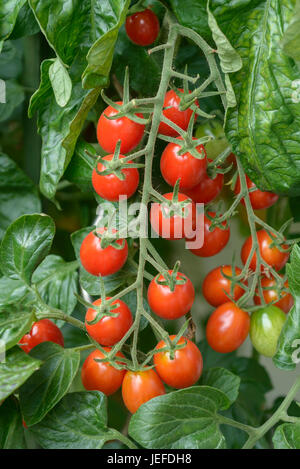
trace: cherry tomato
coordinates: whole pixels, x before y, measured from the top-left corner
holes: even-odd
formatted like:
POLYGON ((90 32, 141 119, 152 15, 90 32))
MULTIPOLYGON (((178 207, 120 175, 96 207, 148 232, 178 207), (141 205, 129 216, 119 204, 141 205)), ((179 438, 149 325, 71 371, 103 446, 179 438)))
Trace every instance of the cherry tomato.
MULTIPOLYGON (((204 280, 202 287, 203 294, 208 303, 215 307, 219 306, 224 303, 230 301, 226 293, 230 294, 231 286, 231 280, 223 276, 222 273, 228 276, 233 276, 233 271, 231 265, 222 265, 224 266, 217 267, 208 273, 204 280)), ((236 301, 246 292, 240 285, 235 285, 233 293, 234 300, 236 301)), ((242 272, 240 268, 235 267, 235 275, 237 276, 242 272)))
MULTIPOLYGON (((121 140, 120 152, 126 154, 135 148, 140 142, 144 133, 145 126, 135 122, 126 117, 122 117, 117 119, 108 120, 105 116, 111 117, 116 115, 118 111, 109 105, 102 113, 99 119, 97 127, 97 138, 100 145, 106 152, 113 153, 116 147, 118 140, 121 140)), ((137 117, 143 117, 142 114, 137 113, 137 117)), ((121 101, 116 103, 122 105, 121 101)))
MULTIPOLYGON (((102 175, 98 173, 107 170, 105 167, 100 161, 97 166, 98 172, 94 169, 92 173, 92 183, 95 190, 98 195, 107 200, 112 201, 119 201, 119 197, 122 195, 128 198, 132 196, 136 192, 139 182, 139 173, 137 168, 126 168, 122 169, 122 173, 126 179, 122 180, 119 177, 113 173, 105 175, 102 175)), ((109 161, 113 159, 113 153, 102 158, 109 161)), ((124 155, 120 155, 119 158, 124 158, 124 155)), ((132 164, 132 161, 127 162, 132 164)))
POLYGON ((278 340, 282 329, 286 319, 284 312, 275 306, 271 305, 253 312, 251 318, 250 333, 250 337, 253 345, 256 350, 263 355, 270 357, 274 356, 276 352, 278 340))
MULTIPOLYGON (((154 354, 154 362, 157 373, 166 384, 177 389, 185 388, 193 385, 197 382, 201 375, 203 367, 203 362, 201 352, 194 343, 187 339, 182 337, 178 342, 179 345, 186 343, 185 347, 179 349, 174 352, 174 357, 172 360, 168 351, 162 352, 154 354)), ((156 347, 156 350, 166 347, 166 343, 162 339, 156 347)), ((169 339, 174 340, 176 336, 172 335, 169 339)))
POLYGON ((125 25, 126 32, 131 41, 138 45, 143 46, 147 46, 152 44, 156 39, 159 33, 160 27, 159 22, 157 17, 153 11, 149 9, 145 9, 144 11, 141 11, 127 17, 125 25))
MULTIPOLYGON (((190 251, 194 254, 200 257, 208 257, 213 256, 220 252, 227 244, 229 240, 230 236, 230 228, 228 227, 224 229, 217 227, 212 231, 209 230, 211 225, 211 221, 208 217, 204 215, 204 242, 202 248, 190 248, 190 251)), ((208 216, 214 217, 216 216, 215 212, 208 212, 208 216)), ((222 222, 223 226, 226 226, 226 222, 222 222)))
MULTIPOLYGON (((118 305, 115 309, 111 308, 111 313, 119 315, 115 317, 107 315, 95 324, 88 324, 95 319, 97 315, 97 311, 91 308, 88 309, 85 318, 86 329, 90 336, 94 338, 99 344, 109 346, 113 345, 120 341, 129 329, 131 326, 133 321, 131 312, 126 303, 120 300, 115 300, 111 305, 118 305)), ((101 298, 93 302, 93 305, 100 306, 102 302, 101 298)), ((107 299, 111 299, 108 296, 107 299)))
MULTIPOLYGON (((185 280, 186 282, 182 284, 176 284, 173 292, 168 285, 158 283, 166 280, 162 274, 158 274, 151 282, 148 289, 148 303, 153 312, 162 318, 171 320, 179 318, 183 316, 189 312, 194 302, 195 292, 192 282, 182 273, 178 272, 176 276, 176 280, 185 280)), ((172 274, 171 269, 168 273, 172 274)))
MULTIPOLYGON (((269 235, 265 230, 260 230, 257 232, 257 236, 260 252, 262 257, 265 262, 278 271, 282 269, 288 260, 289 256, 289 252, 283 252, 279 250, 277 246, 269 247, 273 242, 272 238, 269 235)), ((250 254, 252 246, 252 237, 250 236, 245 242, 242 248, 241 257, 243 264, 245 264, 250 254)), ((256 253, 254 253, 250 263, 250 267, 254 272, 256 268, 256 253)), ((282 249, 287 249, 288 245, 282 245, 282 249)), ((260 270, 264 271, 265 269, 262 265, 260 270)))
MULTIPOLYGON (((177 180, 180 179, 179 188, 183 190, 192 188, 198 184, 205 177, 207 164, 206 153, 202 144, 197 147, 197 151, 202 154, 203 158, 201 159, 197 159, 188 152, 181 155, 180 152, 181 148, 180 143, 177 144, 173 143, 169 143, 166 147, 162 155, 160 166, 161 172, 163 177, 168 184, 172 186, 175 186, 177 180)), ((178 140, 182 140, 182 138, 178 136, 178 140)))
MULTIPOLYGON (((270 192, 262 191, 258 190, 255 185, 246 174, 246 181, 248 189, 256 188, 256 190, 249 193, 250 203, 251 201, 252 208, 256 210, 268 208, 275 204, 279 197, 277 194, 270 192)), ((234 190, 236 194, 239 194, 241 189, 240 183, 240 179, 238 178, 236 185, 234 190)), ((240 201, 245 205, 244 198, 240 201)))
MULTIPOLYGON (((180 99, 181 101, 180 95, 183 89, 179 89, 179 95, 174 90, 170 90, 166 93, 164 101, 164 106, 163 115, 184 130, 187 130, 190 120, 192 116, 193 112, 191 108, 189 108, 183 111, 179 111, 180 99)), ((162 121, 159 126, 158 133, 169 136, 177 136, 178 132, 162 121)), ((196 105, 199 105, 197 101, 196 100, 196 105)), ((197 117, 195 114, 195 121, 197 117)))
MULTIPOLYGON (((92 230, 84 239, 81 245, 80 252, 80 259, 83 266, 90 274, 97 276, 101 275, 104 276, 110 275, 120 270, 126 262, 128 254, 128 248, 127 241, 123 239, 116 239, 115 241, 121 248, 117 248, 111 245, 104 248, 101 247, 101 240, 92 230)), ((106 228, 100 228, 96 230, 100 237, 106 230, 106 228)), ((116 233, 115 229, 112 233, 116 233)))
MULTIPOLYGON (((185 205, 180 212, 168 217, 167 214, 170 213, 170 209, 167 204, 155 203, 151 205, 150 216, 150 220, 153 230, 162 237, 170 240, 181 239, 185 237, 189 238, 192 231, 195 230, 197 215, 195 203, 191 201, 185 205)), ((183 194, 179 193, 178 198, 179 202, 190 199, 183 194)), ((167 193, 162 196, 167 200, 172 200, 173 193, 167 193)))
MULTIPOLYGON (((273 277, 269 278, 265 276, 261 279, 261 285, 263 289, 263 295, 264 299, 267 304, 276 301, 273 306, 276 306, 287 314, 293 306, 294 302, 293 296, 289 293, 283 291, 281 299, 279 299, 279 295, 276 289, 276 281, 273 277), (274 289, 271 288, 274 287, 274 289)), ((254 297, 254 301, 256 305, 261 305, 261 300, 258 294, 258 290, 256 290, 256 296, 254 297)), ((288 280, 284 284, 285 288, 288 289, 288 280)))
POLYGON ((206 329, 206 336, 208 343, 212 349, 220 353, 228 353, 233 351, 240 347, 247 337, 249 332, 250 324, 250 318, 247 312, 238 308, 233 302, 228 302, 221 305, 213 312, 208 321, 206 329))
POLYGON ((126 372, 122 385, 122 393, 124 404, 131 413, 135 413, 141 405, 155 397, 165 394, 164 385, 159 377, 153 369, 147 369, 149 370, 135 372, 131 371, 126 372))
MULTIPOLYGON (((95 350, 87 357, 83 365, 81 375, 83 386, 88 390, 93 390, 100 391, 107 395, 110 395, 116 392, 122 384, 126 370, 124 369, 120 370, 116 368, 108 362, 98 362, 94 359, 104 359, 104 354, 99 350, 95 350)), ((121 352, 117 352, 116 356, 123 358, 125 357, 121 352)), ((106 352, 110 351, 110 347, 103 347, 106 352)))
POLYGON ((61 331, 51 320, 47 319, 43 319, 34 323, 29 333, 23 336, 19 343, 20 346, 24 352, 28 353, 35 347, 39 344, 45 342, 52 342, 62 346, 64 346, 64 339, 61 331))
MULTIPOLYGON (((218 173, 214 179, 209 178, 206 171, 199 184, 192 188, 188 190, 184 190, 184 193, 189 197, 196 203, 202 203, 207 204, 213 201, 220 193, 223 187, 224 179, 224 174, 218 173)), ((213 160, 209 159, 207 160, 210 162, 213 160)))

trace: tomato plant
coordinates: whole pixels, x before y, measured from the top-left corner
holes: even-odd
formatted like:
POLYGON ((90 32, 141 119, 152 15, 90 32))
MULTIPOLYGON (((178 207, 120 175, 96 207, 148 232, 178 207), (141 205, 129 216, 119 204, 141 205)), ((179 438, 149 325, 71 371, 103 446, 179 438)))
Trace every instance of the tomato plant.
POLYGON ((12 0, 0 3, 0 449, 107 449, 97 454, 103 464, 129 463, 121 449, 137 460, 140 449, 165 452, 179 450, 188 464, 200 454, 190 449, 300 449, 299 374, 300 350, 300 216, 299 205, 300 190, 299 7, 297 0, 219 1, 139 0, 63 1, 12 0))

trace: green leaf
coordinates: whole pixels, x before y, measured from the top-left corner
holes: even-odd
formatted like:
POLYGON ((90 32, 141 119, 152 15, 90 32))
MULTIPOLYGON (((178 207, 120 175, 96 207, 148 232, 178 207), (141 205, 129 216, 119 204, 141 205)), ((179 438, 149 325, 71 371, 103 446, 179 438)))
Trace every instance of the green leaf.
POLYGON ((70 316, 76 306, 77 300, 75 294, 78 288, 78 272, 77 274, 78 265, 77 261, 71 262, 65 262, 60 256, 52 255, 48 255, 35 271, 32 277, 32 282, 36 284, 39 292, 45 303, 54 308, 59 309, 70 316))
POLYGON ((169 393, 155 398, 142 405, 132 417, 129 426, 129 435, 145 448, 155 449, 159 448, 170 449, 204 449, 225 448, 225 441, 224 437, 220 431, 218 421, 218 411, 229 407, 230 401, 224 393, 216 389, 205 386, 198 386, 169 393))
POLYGON ((36 187, 33 183, 17 165, 14 161, 10 159, 7 155, 0 153, 0 239, 2 238, 8 226, 17 218, 25 214, 40 212, 41 206, 36 187))
POLYGON ((0 122, 8 120, 16 109, 21 105, 25 98, 25 94, 22 86, 18 84, 15 80, 12 79, 5 81, 5 103, 0 102, 0 122))
POLYGON ((39 26, 29 5, 28 1, 27 1, 20 10, 16 20, 14 28, 10 36, 11 39, 17 39, 25 36, 29 36, 38 33, 40 30, 39 26))
POLYGON ((249 2, 247 8, 241 6, 235 10, 228 11, 223 19, 218 15, 220 28, 243 59, 243 68, 230 76, 238 104, 237 108, 228 110, 225 130, 234 152, 241 160, 248 175, 261 190, 267 190, 292 196, 300 194, 300 100, 293 98, 293 87, 299 77, 298 68, 282 50, 279 46, 283 33, 293 16, 293 10, 296 0, 266 0, 249 2), (227 20, 230 13, 230 21, 227 20))
MULTIPOLYGON (((5 81, 13 78, 17 79, 22 72, 23 66, 23 50, 20 43, 17 41, 11 41, 9 40, 4 43, 2 51, 0 55, 0 77, 5 81)), ((4 110, 4 107, 1 108, 4 110)))
POLYGON ((294 306, 290 311, 279 338, 276 355, 272 358, 274 363, 278 368, 289 370, 293 370, 300 361, 300 248, 298 245, 294 245, 291 253, 290 260, 286 267, 289 284, 289 288, 295 300, 294 306))
POLYGON ((17 390, 39 367, 41 363, 40 360, 34 358, 28 355, 24 352, 18 347, 15 347, 7 352, 4 363, 0 363, 0 401, 6 398, 17 390))
POLYGON ((208 22, 209 26, 211 30, 214 41, 217 46, 217 51, 220 61, 222 71, 226 74, 235 72, 239 71, 242 67, 242 61, 240 56, 232 46, 227 38, 224 34, 219 27, 217 22, 214 16, 211 12, 209 8, 209 0, 207 4, 208 22))
POLYGON ((17 400, 14 398, 8 398, 0 407, 0 449, 24 449, 26 448, 24 436, 24 432, 22 423, 22 419, 17 400))
POLYGON ((219 389, 221 391, 227 396, 231 403, 235 402, 238 396, 241 379, 230 371, 223 368, 211 368, 204 371, 201 377, 201 384, 204 385, 219 389))
POLYGON ((1 2, 0 7, 0 51, 1 53, 2 44, 4 40, 8 38, 10 34, 13 29, 19 11, 27 0, 6 0, 1 2))
POLYGON ((81 392, 71 393, 65 396, 57 406, 49 412, 47 416, 39 423, 30 428, 40 445, 46 449, 100 449, 107 440, 111 439, 107 427, 107 399, 105 395, 97 391, 92 391, 88 392, 81 392))
POLYGON ((86 150, 96 156, 97 152, 93 146, 83 141, 78 141, 71 161, 65 173, 64 177, 69 181, 77 185, 82 191, 89 192, 93 191, 92 180, 92 172, 96 161, 97 160, 86 154, 86 150))
POLYGON ((11 305, 20 301, 25 295, 27 291, 27 288, 23 281, 17 280, 13 280, 9 278, 5 277, 0 277, 0 310, 4 306, 11 305))
POLYGON ((207 1, 195 0, 185 0, 184 2, 181 0, 170 0, 171 6, 179 22, 183 25, 192 29, 201 35, 207 38, 211 36, 211 32, 208 23, 207 13, 206 6, 207 1))
POLYGON ((286 423, 277 427, 273 436, 274 449, 300 449, 300 424, 292 424, 286 423))
POLYGON ((58 57, 56 58, 50 66, 49 69, 49 76, 57 104, 61 107, 65 107, 69 101, 71 96, 72 90, 72 82, 69 75, 67 70, 58 57))
POLYGON ((12 279, 21 280, 29 285, 32 274, 35 269, 49 252, 55 232, 55 226, 53 221, 49 216, 43 215, 35 215, 25 215, 19 218, 9 226, 2 241, 0 248, 0 262, 3 274, 12 279))
POLYGON ((284 51, 288 56, 292 57, 295 61, 300 63, 300 1, 298 0, 297 1, 290 23, 284 33, 282 40, 282 46, 284 51))
POLYGON ((53 62, 52 60, 45 60, 41 65, 41 80, 40 87, 31 98, 29 109, 29 114, 30 118, 38 110, 38 129, 42 139, 42 144, 40 188, 42 193, 50 199, 54 198, 57 186, 67 167, 72 157, 77 139, 81 131, 89 111, 95 103, 100 93, 100 88, 88 91, 83 91, 80 76, 81 64, 76 62, 69 70, 69 74, 73 84, 71 97, 67 105, 63 108, 57 105, 52 88, 49 76, 49 69, 53 62))
POLYGON ((34 321, 34 314, 27 311, 11 311, 9 310, 7 311, 0 312, 0 340, 4 341, 7 350, 11 348, 18 343, 21 338, 27 333, 29 332, 34 321))
MULTIPOLYGON (((100 296, 100 283, 99 278, 90 274, 84 269, 80 263, 80 283, 83 289, 87 291, 91 295, 96 296, 100 296)), ((107 276, 103 278, 105 286, 106 292, 108 294, 112 292, 118 288, 122 287, 128 279, 128 272, 125 267, 113 275, 107 276)), ((77 259, 80 262, 80 249, 82 242, 86 235, 92 231, 95 228, 93 226, 84 228, 76 232, 71 234, 71 239, 77 259)))
POLYGON ((80 361, 80 352, 69 349, 65 349, 56 344, 50 342, 46 342, 39 345, 30 352, 31 356, 44 362, 40 369, 20 388, 20 403, 23 415, 27 425, 30 426, 40 422, 45 416, 62 398, 68 391, 77 372, 80 361))

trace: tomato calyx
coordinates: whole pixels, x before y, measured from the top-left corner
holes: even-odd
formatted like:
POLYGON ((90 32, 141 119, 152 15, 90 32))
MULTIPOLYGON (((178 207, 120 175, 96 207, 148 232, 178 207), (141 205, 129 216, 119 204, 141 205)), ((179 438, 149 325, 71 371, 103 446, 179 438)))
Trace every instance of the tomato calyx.
POLYGON ((110 246, 111 246, 118 250, 122 250, 124 247, 125 243, 125 239, 119 238, 117 234, 117 232, 112 232, 109 228, 106 227, 103 229, 94 228, 93 233, 101 242, 101 248, 104 249, 110 246), (117 242, 121 240, 121 243, 117 242))
POLYGON ((175 216, 178 216, 182 218, 185 218, 189 216, 189 206, 193 201, 189 198, 179 201, 179 191, 180 179, 178 179, 174 187, 173 192, 172 198, 170 199, 163 198, 163 200, 161 203, 161 208, 164 218, 171 218, 175 216))
MULTIPOLYGON (((95 163, 94 168, 96 172, 99 176, 105 176, 114 174, 119 180, 124 181, 126 177, 122 170, 130 168, 142 168, 146 165, 138 163, 133 163, 132 160, 135 156, 130 155, 126 157, 120 154, 121 140, 118 140, 115 150, 111 159, 109 159, 105 156, 98 155, 95 163), (99 162, 105 169, 98 170, 99 162)), ((88 151, 85 152, 91 156, 91 155, 88 151)))
POLYGON ((150 116, 153 110, 153 106, 149 107, 137 107, 137 103, 135 99, 130 100, 129 85, 129 76, 128 67, 126 67, 123 88, 123 99, 121 103, 114 102, 109 98, 108 98, 105 93, 103 88, 101 92, 101 96, 105 103, 107 104, 117 111, 116 114, 109 116, 105 115, 105 118, 109 120, 114 120, 126 117, 134 122, 138 124, 144 125, 148 124, 150 120, 150 116), (137 113, 149 114, 149 118, 145 118, 142 116, 137 115, 137 113))
POLYGON ((174 292, 176 285, 183 285, 187 282, 187 278, 181 274, 179 278, 178 279, 178 274, 180 266, 180 261, 177 261, 172 271, 164 270, 166 271, 161 272, 162 277, 163 275, 163 280, 160 280, 160 274, 157 275, 154 280, 156 284, 161 285, 167 286, 169 287, 171 292, 174 292))
POLYGON ((214 231, 216 227, 222 230, 228 230, 229 227, 227 219, 223 220, 223 218, 220 212, 216 211, 217 212, 210 212, 209 210, 205 210, 205 215, 207 218, 211 223, 209 229, 210 232, 214 231))

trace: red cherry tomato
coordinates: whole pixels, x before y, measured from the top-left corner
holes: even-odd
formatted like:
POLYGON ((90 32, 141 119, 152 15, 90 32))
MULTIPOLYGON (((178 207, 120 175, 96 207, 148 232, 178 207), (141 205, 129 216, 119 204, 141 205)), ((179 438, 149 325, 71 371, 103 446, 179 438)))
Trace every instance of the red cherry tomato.
MULTIPOLYGON (((183 92, 183 89, 179 89, 178 95, 174 90, 170 90, 166 93, 164 101, 164 106, 163 115, 184 130, 187 130, 189 123, 193 113, 192 109, 189 108, 184 111, 180 111, 179 108, 181 98, 180 97, 181 92, 183 92)), ((168 125, 163 122, 161 122, 159 126, 158 133, 169 136, 176 136, 179 134, 175 130, 168 125)), ((196 101, 195 105, 199 106, 198 101, 196 101)), ((197 117, 195 114, 195 121, 197 117)))
MULTIPOLYGON (((112 201, 119 201, 119 197, 122 195, 128 198, 132 196, 136 192, 139 182, 139 173, 137 168, 125 168, 121 170, 126 179, 123 180, 119 179, 119 177, 113 173, 106 175, 102 175, 97 173, 107 170, 105 167, 100 161, 97 166, 98 172, 94 169, 92 173, 92 183, 95 190, 98 195, 107 200, 112 201)), ((106 155, 103 159, 109 161, 113 159, 113 154, 109 154, 111 155, 106 155)), ((124 158, 124 155, 120 155, 119 158, 124 158)), ((127 162, 132 164, 132 161, 127 162)))
POLYGON ((157 17, 153 11, 147 8, 146 10, 136 13, 127 17, 125 25, 126 32, 131 41, 138 45, 143 46, 147 46, 152 44, 156 39, 159 33, 160 27, 159 22, 157 17))
MULTIPOLYGON (((169 143, 166 147, 162 155, 160 166, 161 172, 163 177, 168 184, 174 187, 178 179, 180 179, 179 188, 183 190, 192 188, 198 184, 205 177, 207 164, 206 153, 202 144, 197 147, 197 151, 202 154, 203 158, 201 160, 194 157, 188 152, 181 155, 180 152, 181 148, 180 144, 169 143)), ((182 138, 178 136, 178 140, 182 140, 182 138)))
POLYGON ((155 397, 165 394, 164 385, 159 377, 152 368, 145 371, 139 371, 135 372, 131 371, 126 372, 122 385, 122 393, 124 404, 131 413, 135 413, 141 405, 155 397))
MULTIPOLYGON (((211 224, 211 220, 204 215, 204 242, 202 248, 190 248, 190 251, 194 254, 200 257, 208 257, 213 256, 220 252, 227 244, 229 240, 230 236, 230 228, 228 227, 224 229, 217 227, 212 231, 209 230, 211 224)), ((207 212, 211 217, 215 217, 215 212, 207 212)), ((223 226, 226 226, 226 222, 222 222, 223 226)))
MULTIPOLYGON (((182 208, 182 212, 169 217, 166 215, 171 212, 167 205, 159 203, 153 203, 150 212, 150 220, 153 230, 162 237, 170 240, 181 239, 185 237, 189 239, 191 231, 195 230, 197 216, 196 205, 191 201, 182 208)), ((179 202, 186 200, 189 198, 183 194, 179 193, 178 198, 179 202)), ((172 200, 173 193, 167 193, 162 196, 167 200, 172 200)))
POLYGON ((233 302, 228 302, 221 305, 213 312, 208 321, 206 329, 206 338, 211 348, 220 353, 229 353, 240 347, 247 337, 250 329, 250 315, 245 311, 240 309, 233 302))
MULTIPOLYGON (((166 280, 162 274, 158 274, 151 282, 148 289, 148 303, 153 312, 162 318, 171 320, 179 318, 188 313, 193 305, 195 294, 194 288, 192 282, 182 273, 178 272, 176 276, 176 280, 186 280, 186 282, 182 284, 176 284, 173 292, 168 285, 158 283, 166 280)), ((171 269, 168 273, 172 274, 171 269)))
MULTIPOLYGON (((193 385, 197 382, 201 375, 203 367, 203 362, 201 352, 194 343, 187 339, 182 337, 178 342, 179 345, 186 343, 185 347, 179 349, 174 352, 174 357, 172 360, 168 351, 162 352, 154 354, 154 362, 157 373, 166 384, 177 389, 185 388, 193 385)), ((156 347, 157 350, 167 346, 166 345, 165 341, 161 340, 156 347)), ((176 336, 172 335, 169 339, 174 340, 176 336)))
MULTIPOLYGON (((248 189, 257 188, 254 191, 249 193, 250 201, 253 209, 257 210, 261 209, 265 209, 270 207, 275 204, 279 197, 277 194, 270 192, 264 191, 260 191, 246 174, 246 180, 248 189)), ((235 194, 239 194, 241 189, 240 183, 240 179, 238 177, 234 191, 235 191, 235 194)), ((245 205, 244 198, 240 201, 245 205)))
MULTIPOLYGON (((199 184, 192 188, 188 190, 184 190, 184 193, 189 197, 196 203, 202 203, 207 204, 213 201, 220 193, 223 187, 224 179, 224 174, 218 173, 214 179, 210 179, 206 171, 199 184)), ((211 159, 208 159, 208 163, 212 161, 211 159)))
MULTIPOLYGON (((276 289, 276 281, 273 277, 269 278, 264 276, 261 280, 261 285, 263 289, 263 296, 266 303, 268 304, 275 301, 277 301, 273 304, 279 308, 287 314, 293 306, 294 302, 293 296, 289 293, 283 291, 281 299, 279 299, 279 295, 276 289), (271 288, 274 287, 274 289, 271 288)), ((261 300, 258 294, 258 290, 256 290, 256 296, 254 297, 254 301, 256 305, 261 305, 261 300)), ((288 289, 288 280, 284 284, 285 288, 288 289)))
MULTIPOLYGON (((289 253, 280 251, 277 246, 270 247, 273 242, 272 238, 269 235, 265 230, 260 230, 257 232, 257 236, 260 252, 262 257, 265 262, 278 271, 282 269, 288 260, 289 256, 289 253)), ((250 254, 252 246, 252 237, 250 236, 245 242, 242 248, 241 257, 243 264, 245 264, 250 254)), ((251 268, 254 272, 256 268, 256 254, 255 252, 250 262, 250 270, 251 268)), ((283 244, 281 248, 285 249, 289 246, 283 244)), ((265 269, 262 265, 260 270, 264 271, 265 269)))
MULTIPOLYGON (((226 293, 230 294, 231 286, 231 280, 223 276, 222 273, 228 276, 233 276, 233 271, 231 265, 222 265, 224 266, 217 267, 208 273, 204 280, 202 287, 203 294, 208 303, 215 307, 219 306, 224 303, 225 303, 231 300, 226 294, 226 293)), ((240 285, 235 285, 233 293, 234 299, 236 301, 246 292, 240 285)), ((235 267, 235 275, 237 276, 242 272, 240 268, 235 267)))
MULTIPOLYGON (((108 362, 98 362, 94 359, 104 359, 104 354, 99 350, 95 350, 87 357, 83 365, 81 374, 83 386, 88 390, 93 390, 100 391, 107 395, 110 395, 116 392, 121 386, 126 370, 124 369, 120 370, 116 368, 108 362)), ((123 358, 125 357, 121 352, 117 352, 116 356, 123 358)), ((111 348, 104 347, 105 352, 109 352, 111 348)))
MULTIPOLYGON (((108 120, 105 116, 111 117, 116 115, 119 112, 109 105, 102 113, 99 119, 97 127, 97 138, 100 145, 107 153, 114 153, 118 140, 121 140, 120 152, 126 154, 135 148, 140 142, 144 133, 145 126, 135 122, 126 117, 122 117, 117 119, 108 120)), ((137 117, 143 117, 142 114, 137 113, 137 117)), ((121 101, 116 103, 122 105, 121 101)))
MULTIPOLYGON (((91 308, 88 309, 85 318, 86 329, 90 336, 94 338, 99 344, 109 346, 113 345, 120 341, 129 329, 131 326, 133 321, 131 312, 126 303, 120 300, 115 300, 111 305, 118 305, 115 309, 111 308, 111 312, 119 315, 115 317, 107 315, 95 324, 88 324, 95 319, 97 315, 97 311, 91 308)), ((102 302, 101 298, 93 302, 93 305, 100 306, 102 302)))
MULTIPOLYGON (((128 254, 128 248, 127 241, 123 239, 116 239, 115 241, 121 248, 117 248, 111 245, 104 248, 101 247, 101 239, 92 231, 83 240, 80 250, 80 259, 83 266, 90 274, 97 276, 101 275, 104 276, 110 275, 120 270, 126 262, 128 254)), ((105 232, 107 228, 100 228, 96 231, 100 237, 105 232)), ((112 233, 116 233, 115 229, 112 233)))
POLYGON ((19 343, 20 346, 24 352, 28 353, 35 347, 39 344, 45 342, 52 342, 62 346, 64 346, 64 339, 61 331, 51 320, 47 319, 43 319, 34 323, 29 333, 23 336, 19 343))

